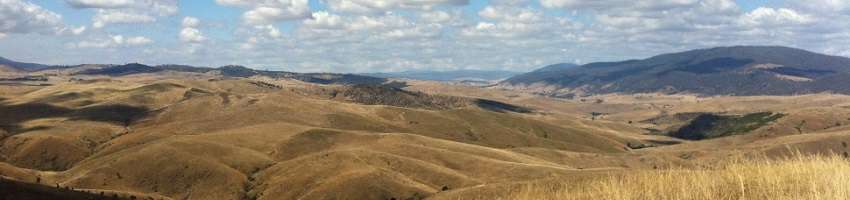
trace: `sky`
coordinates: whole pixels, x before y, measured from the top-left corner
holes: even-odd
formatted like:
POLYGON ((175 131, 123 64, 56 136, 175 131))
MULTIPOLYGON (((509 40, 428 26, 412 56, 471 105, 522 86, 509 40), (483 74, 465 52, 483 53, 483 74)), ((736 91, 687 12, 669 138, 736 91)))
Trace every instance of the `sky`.
POLYGON ((305 72, 390 72, 420 70, 442 71, 464 69, 529 71, 546 65, 565 62, 582 63, 644 58, 659 54, 699 48, 742 45, 776 45, 794 47, 831 55, 850 56, 850 0, 592 0, 242 0, 0 0, 0 56, 19 61, 67 65, 88 63, 117 64, 136 62, 148 64, 180 64, 214 67, 234 64, 259 69, 305 72))

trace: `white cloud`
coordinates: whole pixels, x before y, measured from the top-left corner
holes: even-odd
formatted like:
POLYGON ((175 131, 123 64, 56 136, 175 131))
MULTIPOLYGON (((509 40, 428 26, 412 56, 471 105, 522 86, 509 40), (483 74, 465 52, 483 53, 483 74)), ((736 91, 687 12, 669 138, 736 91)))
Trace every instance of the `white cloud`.
POLYGON ((432 23, 444 23, 449 22, 453 20, 456 20, 459 14, 442 11, 437 10, 437 11, 426 12, 422 12, 420 15, 420 19, 425 22, 432 23))
POLYGON ((154 42, 154 41, 148 38, 142 36, 126 37, 122 35, 114 35, 107 38, 96 39, 92 40, 86 40, 74 43, 70 43, 65 46, 72 48, 109 48, 126 47, 141 46, 150 44, 154 42))
POLYGON ((234 6, 245 7, 248 9, 242 16, 243 23, 250 25, 268 25, 279 21, 301 19, 310 17, 310 10, 308 0, 216 0, 216 3, 227 6, 234 6))
POLYGON ((139 36, 135 37, 129 37, 123 42, 126 44, 130 46, 137 46, 149 44, 154 42, 150 39, 145 37, 139 36))
POLYGON ((185 17, 182 21, 182 29, 179 35, 180 40, 184 42, 197 43, 203 42, 207 39, 201 32, 198 28, 201 23, 199 19, 192 17, 185 17))
POLYGON ((66 0, 67 3, 76 8, 119 8, 128 7, 133 4, 133 0, 66 0))
POLYGON ((271 25, 266 25, 264 26, 255 26, 254 28, 256 29, 267 36, 273 38, 278 38, 282 36, 282 34, 279 29, 271 25))
POLYGON ((484 18, 491 20, 497 20, 517 22, 531 22, 540 21, 544 17, 541 11, 528 8, 518 8, 511 6, 488 6, 478 12, 478 15, 484 18))
POLYGON ((182 26, 185 27, 196 27, 200 26, 200 20, 194 17, 190 17, 186 16, 188 17, 184 17, 182 21, 182 26))
POLYGON ((332 29, 341 28, 344 24, 341 16, 337 15, 331 14, 325 11, 322 11, 313 13, 311 18, 304 20, 303 25, 313 28, 317 28, 332 29))
POLYGON ((108 24, 131 23, 149 23, 157 20, 152 16, 145 14, 132 13, 128 12, 113 10, 98 10, 96 15, 92 19, 93 22, 92 27, 97 28, 102 28, 108 24))
POLYGON ((798 13, 798 12, 790 9, 782 8, 777 9, 771 8, 760 7, 750 12, 749 12, 742 16, 742 23, 747 26, 754 27, 762 26, 771 27, 809 23, 813 20, 810 16, 798 13))
POLYGON ((359 13, 378 13, 388 11, 395 9, 431 10, 438 6, 445 5, 456 6, 469 4, 469 0, 418 0, 414 1, 404 0, 325 0, 331 10, 340 12, 359 13))
POLYGON ((384 40, 417 39, 435 37, 439 35, 444 27, 444 25, 434 22, 430 23, 418 23, 413 19, 400 15, 392 14, 388 14, 376 16, 341 16, 321 11, 313 14, 312 18, 303 21, 303 26, 298 28, 296 31, 302 40, 319 40, 329 42, 333 41, 384 40))
POLYGON ((477 13, 484 21, 479 22, 473 26, 468 26, 460 31, 461 35, 473 39, 481 39, 489 37, 501 38, 502 39, 509 38, 520 39, 515 41, 526 39, 538 38, 562 34, 576 29, 577 24, 564 18, 548 17, 544 15, 543 11, 522 6, 524 2, 508 1, 503 0, 497 4, 487 6, 477 13))
POLYGON ((200 31, 200 30, 193 28, 183 28, 180 33, 179 37, 181 41, 187 42, 196 43, 202 42, 206 40, 206 38, 200 31))
POLYGON ((87 27, 83 26, 77 28, 71 29, 71 33, 74 35, 79 35, 83 33, 87 30, 87 27))
POLYGON ((582 0, 540 0, 541 5, 545 7, 552 8, 581 9, 603 10, 618 9, 626 7, 635 9, 652 10, 666 10, 681 7, 687 7, 699 2, 701 0, 596 0, 592 1, 582 0))
POLYGON ((25 45, 8 37, 14 37, 10 30, 27 30, 22 32, 81 36, 58 39, 69 47, 93 49, 73 51, 71 59, 94 57, 109 62, 140 55, 154 62, 195 64, 199 65, 240 64, 251 66, 287 66, 289 70, 351 72, 420 69, 453 69, 468 68, 525 70, 552 63, 576 61, 590 62, 629 59, 688 49, 734 45, 787 45, 833 54, 850 55, 850 1, 832 0, 788 1, 750 10, 738 6, 735 0, 491 0, 485 6, 464 7, 469 0, 319 0, 328 10, 311 11, 307 0, 215 0, 219 5, 235 7, 243 12, 234 19, 206 22, 193 17, 175 18, 178 0, 63 0, 78 9, 92 9, 94 15, 92 23, 81 27, 63 25, 61 19, 38 18, 36 10, 9 10, 10 5, 24 4, 29 1, 0 0, 0 37, 7 35, 0 43, 0 51, 28 55, 38 54, 34 51, 22 52, 8 50, 25 45), (181 41, 174 44, 155 42, 149 38, 128 37, 127 29, 95 29, 121 23, 145 26, 155 26, 154 30, 168 29, 165 23, 172 23, 171 32, 181 41), (214 41, 207 29, 232 31, 234 40, 214 41), (285 29, 279 24, 287 21, 293 26, 285 29), (97 52, 110 52, 109 56, 98 56, 97 52), (8 18, 17 15, 30 17, 8 18))
POLYGON ((45 9, 35 4, 19 0, 0 0, 0 33, 4 34, 17 33, 29 33, 56 34, 66 27, 65 26, 60 15, 45 9))
POLYGON ((92 17, 92 28, 101 28, 111 24, 120 24, 147 23, 156 22, 158 17, 171 16, 178 12, 178 0, 66 0, 64 1, 73 7, 81 9, 94 9, 98 12, 92 17))

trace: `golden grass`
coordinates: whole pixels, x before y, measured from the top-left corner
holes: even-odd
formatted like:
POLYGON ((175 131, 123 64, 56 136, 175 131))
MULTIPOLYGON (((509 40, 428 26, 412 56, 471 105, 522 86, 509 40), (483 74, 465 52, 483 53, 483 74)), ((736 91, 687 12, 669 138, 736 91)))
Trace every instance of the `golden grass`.
POLYGON ((793 158, 777 160, 760 159, 731 162, 715 169, 697 170, 678 169, 674 170, 651 170, 612 175, 580 183, 565 183, 542 185, 530 185, 507 198, 521 200, 566 199, 643 200, 647 199, 662 200, 696 200, 749 199, 758 200, 762 199, 785 200, 813 200, 817 199, 830 200, 850 199, 850 161, 840 156, 806 156, 798 155, 793 158))

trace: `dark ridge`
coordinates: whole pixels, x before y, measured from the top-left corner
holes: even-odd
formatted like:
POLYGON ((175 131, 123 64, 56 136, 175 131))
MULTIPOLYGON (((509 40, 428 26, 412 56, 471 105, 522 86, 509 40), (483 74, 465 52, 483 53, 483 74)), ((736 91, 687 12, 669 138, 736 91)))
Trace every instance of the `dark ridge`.
POLYGON ((697 117, 684 126, 670 134, 670 136, 690 140, 701 140, 743 134, 753 131, 779 119, 785 116, 783 113, 761 112, 759 113, 753 113, 740 116, 727 116, 708 113, 702 114, 697 117))
POLYGON ((258 72, 252 69, 243 66, 233 65, 227 65, 229 66, 224 66, 217 69, 221 72, 222 76, 233 77, 237 77, 246 78, 254 76, 259 74, 258 72))
POLYGON ((60 188, 11 180, 0 177, 0 199, 7 200, 127 200, 126 195, 119 196, 97 193, 97 194, 80 191, 72 190, 65 188, 60 188))
POLYGON ((319 73, 307 73, 303 74, 290 74, 290 78, 310 83, 325 84, 357 85, 381 85, 388 81, 386 80, 388 79, 365 76, 350 74, 319 73))
POLYGON ((470 106, 475 106, 490 111, 499 112, 532 113, 531 109, 491 100, 439 95, 433 95, 420 92, 413 92, 385 85, 353 85, 331 90, 321 90, 330 98, 367 105, 384 105, 400 107, 436 110, 443 110, 458 109, 470 106))
POLYGON ((431 95, 419 92, 412 92, 400 89, 385 86, 365 85, 355 85, 343 88, 341 91, 334 91, 332 94, 333 98, 341 98, 348 101, 369 105, 385 105, 401 107, 417 108, 442 110, 459 108, 468 105, 464 98, 445 96, 431 95))
POLYGON ((153 73, 163 71, 165 70, 158 68, 136 63, 132 63, 130 64, 113 66, 109 66, 104 68, 96 69, 90 69, 77 73, 83 75, 96 75, 119 76, 123 76, 136 74, 153 73))

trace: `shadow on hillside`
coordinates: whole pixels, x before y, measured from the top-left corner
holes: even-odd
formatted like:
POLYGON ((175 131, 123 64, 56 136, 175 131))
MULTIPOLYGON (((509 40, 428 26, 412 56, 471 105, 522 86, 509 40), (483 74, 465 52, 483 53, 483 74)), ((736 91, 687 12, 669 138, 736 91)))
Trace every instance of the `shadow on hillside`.
POLYGON ((476 105, 484 109, 496 112, 500 112, 502 113, 506 112, 525 113, 531 113, 534 111, 531 109, 514 105, 496 101, 481 99, 479 99, 475 101, 476 105))
POLYGON ((103 105, 91 106, 75 109, 63 107, 42 103, 34 103, 16 104, 12 105, 0 99, 0 127, 11 134, 15 134, 30 131, 50 128, 41 126, 29 128, 22 128, 21 123, 37 119, 63 117, 73 120, 95 121, 113 123, 118 125, 127 126, 131 124, 135 121, 146 117, 149 113, 148 108, 125 105, 103 105))
POLYGON ((47 186, 37 184, 27 183, 0 178, 0 199, 29 200, 53 200, 57 199, 68 200, 112 200, 135 199, 135 197, 129 198, 112 194, 98 193, 91 193, 47 186))

